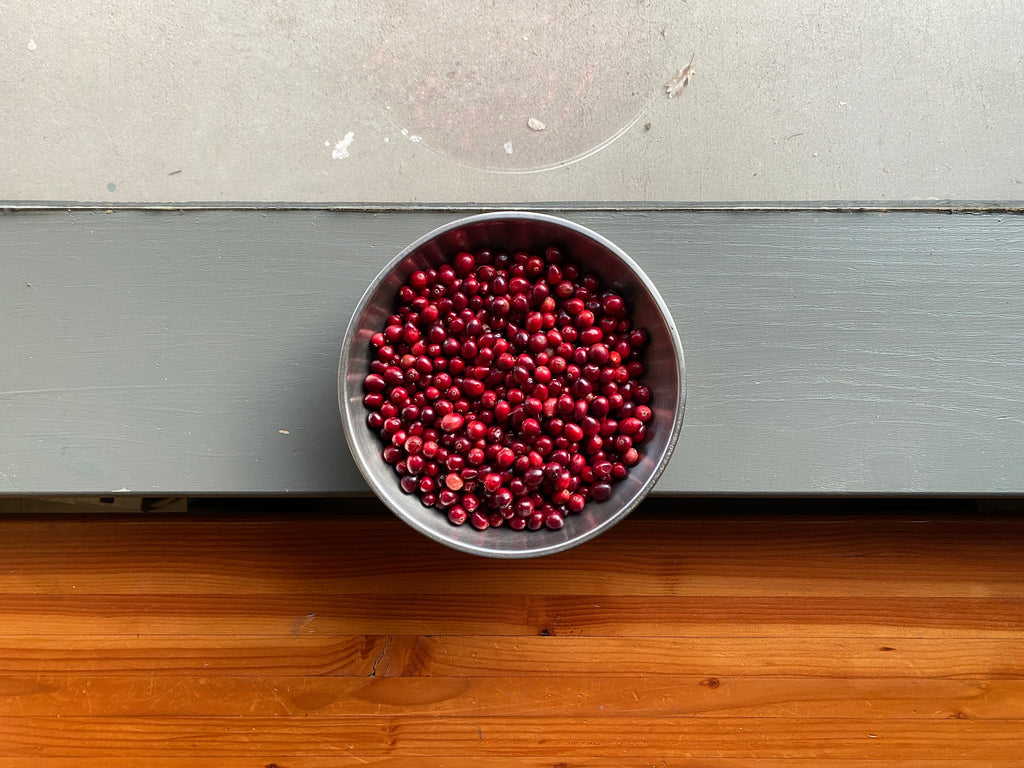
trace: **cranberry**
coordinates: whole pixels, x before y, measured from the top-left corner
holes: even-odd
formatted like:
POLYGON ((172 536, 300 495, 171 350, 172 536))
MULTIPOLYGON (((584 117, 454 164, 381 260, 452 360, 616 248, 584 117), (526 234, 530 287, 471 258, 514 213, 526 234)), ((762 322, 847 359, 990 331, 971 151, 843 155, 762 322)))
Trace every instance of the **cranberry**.
POLYGON ((523 478, 526 485, 530 487, 537 487, 543 482, 544 476, 543 470, 538 467, 532 466, 524 471, 523 478))
POLYGON ((595 321, 595 316, 592 311, 585 309, 584 310, 575 315, 574 322, 575 326, 582 329, 592 327, 595 321))
POLYGON ((603 297, 602 308, 605 314, 614 317, 622 315, 625 310, 625 305, 621 297, 613 293, 609 293, 603 297))
POLYGON ((502 476, 496 473, 490 473, 485 476, 483 482, 485 490, 493 495, 501 486, 502 482, 502 476))
POLYGON ((441 428, 446 432, 454 432, 460 429, 463 425, 464 421, 464 417, 457 413, 452 412, 444 416, 441 421, 441 428))
POLYGON ((478 398, 485 393, 486 389, 485 384, 479 380, 470 378, 463 381, 462 388, 463 391, 466 396, 474 399, 478 398))
POLYGON ((573 442, 578 442, 584 438, 584 431, 578 424, 574 423, 565 424, 564 433, 567 439, 573 442))
POLYGON ((629 345, 634 348, 644 348, 649 342, 649 336, 643 328, 637 328, 630 332, 628 339, 629 345))
POLYGON ((638 418, 630 417, 622 420, 619 424, 619 431, 624 435, 633 435, 643 428, 643 423, 638 418))
POLYGON ((500 468, 507 468, 511 466, 515 459, 515 452, 509 448, 503 448, 496 454, 496 461, 500 468))
POLYGON ((368 427, 380 433, 384 461, 395 468, 403 492, 418 494, 425 506, 437 506, 455 526, 468 522, 478 529, 508 525, 514 530, 560 529, 568 514, 579 514, 590 501, 600 502, 611 496, 611 484, 624 478, 641 457, 638 447, 645 442, 653 420, 650 390, 639 382, 645 370, 641 354, 651 341, 645 329, 633 326, 624 299, 552 247, 541 253, 476 251, 457 251, 447 264, 414 272, 398 291, 395 310, 370 338, 371 362, 363 382, 368 427))

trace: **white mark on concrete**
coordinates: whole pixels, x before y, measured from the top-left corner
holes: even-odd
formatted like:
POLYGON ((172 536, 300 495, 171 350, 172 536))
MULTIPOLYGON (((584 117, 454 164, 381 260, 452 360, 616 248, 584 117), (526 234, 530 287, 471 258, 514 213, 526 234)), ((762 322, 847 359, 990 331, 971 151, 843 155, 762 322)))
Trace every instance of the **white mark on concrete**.
POLYGON ((410 134, 406 128, 401 128, 400 131, 402 135, 402 136, 406 137, 410 134))
POLYGON ((329 147, 331 146, 331 142, 328 140, 329 141, 324 141, 324 145, 325 147, 329 147))
POLYGON ((28 42, 27 47, 29 51, 33 51, 37 49, 37 45, 34 39, 29 38, 31 39, 28 42))
POLYGON ((280 429, 279 428, 278 433, 284 435, 289 435, 290 431, 288 430, 280 429))
POLYGON ((344 159, 350 156, 348 150, 354 139, 354 132, 350 131, 345 134, 342 140, 337 141, 332 151, 332 158, 336 160, 344 159))
POLYGON ((692 78, 696 73, 693 65, 694 52, 689 64, 678 72, 665 86, 668 98, 674 98, 680 95, 689 83, 692 78))
POLYGON ((504 148, 505 152, 509 155, 513 154, 513 146, 511 141, 509 141, 504 144, 504 148))
POLYGON ((383 143, 389 143, 390 140, 389 137, 384 137, 383 141, 385 142, 383 143))
POLYGON ((115 493, 126 493, 131 491, 126 487, 122 487, 121 489, 116 489, 111 492, 115 493))
POLYGON ((414 143, 419 143, 422 141, 422 137, 418 135, 413 135, 409 136, 410 141, 414 143))
POLYGON ((540 120, 535 117, 530 117, 527 123, 529 128, 534 131, 543 131, 546 127, 544 123, 540 120))

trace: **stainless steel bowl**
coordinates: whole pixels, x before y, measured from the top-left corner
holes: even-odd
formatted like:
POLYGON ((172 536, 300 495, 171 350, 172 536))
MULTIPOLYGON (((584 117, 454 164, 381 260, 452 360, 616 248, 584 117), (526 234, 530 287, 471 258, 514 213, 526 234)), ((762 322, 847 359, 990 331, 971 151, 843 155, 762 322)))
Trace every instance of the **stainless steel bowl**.
POLYGON ((685 402, 685 372, 683 350, 671 314, 653 283, 624 251, 600 235, 573 222, 548 215, 525 212, 499 212, 465 217, 424 235, 400 252, 375 278, 358 303, 344 339, 339 368, 339 404, 352 456, 368 484, 398 517, 427 536, 457 550, 497 558, 527 558, 560 552, 595 537, 627 516, 649 492, 668 463, 680 432, 685 402), (619 292, 631 307, 634 325, 646 327, 651 337, 643 382, 652 392, 649 440, 643 444, 642 458, 625 479, 613 485, 613 493, 605 502, 589 502, 581 514, 567 516, 562 530, 516 531, 504 527, 479 531, 469 525, 453 526, 441 511, 423 506, 416 495, 404 495, 392 467, 383 462, 381 441, 366 423, 367 411, 362 402, 363 384, 371 357, 370 337, 383 328, 394 307, 396 292, 412 272, 445 263, 461 250, 473 251, 485 247, 539 252, 554 244, 585 270, 599 275, 603 285, 619 292))

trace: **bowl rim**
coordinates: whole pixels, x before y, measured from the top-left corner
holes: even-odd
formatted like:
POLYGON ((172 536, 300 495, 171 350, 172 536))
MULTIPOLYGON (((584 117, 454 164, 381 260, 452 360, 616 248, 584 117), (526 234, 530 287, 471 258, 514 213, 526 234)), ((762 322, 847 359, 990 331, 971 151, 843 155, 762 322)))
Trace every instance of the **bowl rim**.
POLYGON ((522 559, 545 556, 570 549, 594 538, 623 520, 648 496, 668 465, 679 439, 686 403, 687 385, 684 353, 678 331, 670 310, 652 280, 624 250, 602 235, 574 221, 544 213, 519 210, 499 210, 459 218, 423 234, 390 259, 369 283, 353 311, 343 338, 338 369, 338 404, 347 443, 356 467, 375 495, 401 520, 422 534, 452 549, 480 556, 501 559, 522 559), (446 536, 424 523, 392 501, 390 492, 366 466, 370 461, 354 438, 356 427, 346 406, 346 384, 350 372, 348 365, 351 347, 359 328, 358 323, 377 288, 399 264, 429 242, 457 229, 482 222, 508 219, 530 221, 539 221, 569 229, 590 239, 616 256, 644 286, 664 321, 675 353, 679 390, 672 427, 662 456, 634 498, 592 528, 570 539, 542 546, 510 550, 498 550, 459 541, 446 536))

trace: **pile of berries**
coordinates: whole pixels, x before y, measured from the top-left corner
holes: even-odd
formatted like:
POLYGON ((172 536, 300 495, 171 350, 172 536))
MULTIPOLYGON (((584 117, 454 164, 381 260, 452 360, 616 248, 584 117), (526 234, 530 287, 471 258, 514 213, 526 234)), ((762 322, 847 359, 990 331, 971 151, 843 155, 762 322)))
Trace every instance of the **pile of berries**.
POLYGON ((650 339, 644 328, 633 328, 627 303, 615 291, 603 290, 599 279, 568 260, 558 248, 550 247, 542 254, 488 250, 458 253, 450 263, 413 273, 398 291, 396 308, 383 329, 372 336, 373 358, 364 381, 367 422, 382 438, 384 461, 393 466, 403 492, 417 494, 424 505, 442 511, 454 525, 468 523, 479 529, 507 525, 515 530, 560 529, 567 515, 580 513, 588 503, 607 500, 614 484, 639 462, 652 415, 650 390, 640 382, 644 369, 641 356, 650 339))

